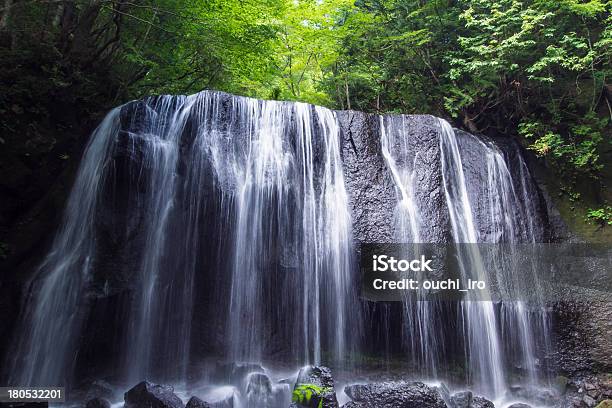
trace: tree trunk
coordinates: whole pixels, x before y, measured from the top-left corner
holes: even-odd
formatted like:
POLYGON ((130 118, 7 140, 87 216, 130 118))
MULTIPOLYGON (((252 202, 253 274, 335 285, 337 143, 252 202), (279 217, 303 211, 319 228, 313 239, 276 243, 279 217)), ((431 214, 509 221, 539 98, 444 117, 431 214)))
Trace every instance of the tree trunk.
POLYGON ((345 90, 347 105, 348 110, 351 110, 349 91, 348 83, 345 77, 345 90))

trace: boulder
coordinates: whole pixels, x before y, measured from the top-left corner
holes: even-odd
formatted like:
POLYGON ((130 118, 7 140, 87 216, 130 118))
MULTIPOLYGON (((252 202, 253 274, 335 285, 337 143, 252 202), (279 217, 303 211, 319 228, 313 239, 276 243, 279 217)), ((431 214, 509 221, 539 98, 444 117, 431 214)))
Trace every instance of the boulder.
POLYGON ((346 404, 345 407, 406 408, 418 407, 421 408, 446 408, 446 404, 443 399, 438 390, 433 387, 428 386, 420 382, 401 382, 383 382, 379 383, 350 385, 345 387, 345 393, 352 399, 352 403, 346 404))
POLYGON ((172 386, 166 385, 158 385, 143 381, 135 386, 124 394, 125 408, 183 408, 184 405, 180 398, 174 394, 174 390, 172 386))
POLYGON ((451 398, 451 402, 452 408, 470 408, 472 403, 473 396, 471 391, 461 391, 453 394, 451 398))
POLYGON ((597 401, 595 399, 588 395, 585 395, 582 400, 585 405, 590 408, 594 407, 597 405, 597 401))
POLYGON ((294 397, 291 406, 293 408, 297 407, 320 408, 335 408, 339 407, 334 386, 334 382, 330 368, 322 366, 307 366, 300 369, 293 393, 294 397))
POLYGON ((193 395, 189 400, 184 408, 233 408, 234 404, 233 403, 233 397, 229 397, 220 401, 214 402, 207 402, 193 395))
POLYGON ((194 396, 189 399, 189 400, 186 405, 186 408, 213 408, 213 405, 210 404, 206 402, 195 396, 194 396))
POLYGON ((472 400, 470 407, 471 408, 495 408, 495 406, 492 402, 485 398, 481 396, 474 396, 472 400))
POLYGON ((107 400, 103 398, 96 397, 91 399, 86 402, 85 408, 110 408, 111 406, 110 402, 107 400))
POLYGON ((530 405, 522 403, 514 403, 507 407, 508 408, 533 408, 530 405))

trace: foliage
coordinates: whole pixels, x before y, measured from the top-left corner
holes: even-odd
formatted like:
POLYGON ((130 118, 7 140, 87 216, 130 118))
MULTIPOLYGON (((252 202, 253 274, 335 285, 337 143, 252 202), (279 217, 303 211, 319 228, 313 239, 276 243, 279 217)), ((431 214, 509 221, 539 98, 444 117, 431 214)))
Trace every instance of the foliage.
POLYGON ((602 227, 606 225, 612 225, 612 207, 610 206, 600 208, 596 209, 589 209, 587 213, 587 220, 592 222, 602 227))
POLYGON ((605 187, 601 177, 611 145, 612 88, 610 84, 612 51, 612 3, 605 0, 355 0, 65 0, 29 1, 7 0, 0 10, 0 114, 14 113, 18 120, 0 120, 2 140, 35 140, 43 126, 30 120, 37 113, 51 121, 55 100, 93 114, 130 99, 158 93, 191 93, 210 88, 251 96, 316 103, 335 108, 382 112, 429 113, 453 119, 457 127, 494 136, 516 137, 545 160, 571 189, 585 179, 605 187))
POLYGON ((430 112, 460 120, 460 124, 472 131, 496 135, 518 135, 539 155, 547 157, 562 171, 597 177, 601 169, 600 150, 609 146, 610 92, 606 84, 611 72, 612 21, 609 2, 567 0, 563 1, 519 0, 434 1, 424 3, 412 1, 362 1, 357 3, 359 28, 346 38, 346 60, 351 61, 349 81, 354 83, 353 104, 365 109, 430 112), (370 17, 364 25, 364 14, 370 17))
MULTIPOLYGON (((327 388, 321 387, 314 384, 298 384, 295 388, 292 394, 292 402, 299 404, 303 406, 310 406, 313 400, 313 397, 317 398, 321 396, 330 390, 327 388)), ((317 408, 321 408, 323 405, 323 398, 318 398, 317 408)))
POLYGON ((455 125, 476 133, 519 138, 525 146, 544 159, 560 177, 566 191, 571 192, 581 183, 594 184, 605 190, 604 167, 612 145, 610 122, 612 118, 612 87, 608 84, 612 71, 612 19, 610 14, 612 2, 597 0, 509 0, 409 1, 357 0, 356 6, 342 23, 350 28, 343 41, 343 52, 327 84, 328 93, 336 96, 336 106, 386 112, 431 113, 454 119, 455 125), (346 94, 335 91, 345 84, 346 94))

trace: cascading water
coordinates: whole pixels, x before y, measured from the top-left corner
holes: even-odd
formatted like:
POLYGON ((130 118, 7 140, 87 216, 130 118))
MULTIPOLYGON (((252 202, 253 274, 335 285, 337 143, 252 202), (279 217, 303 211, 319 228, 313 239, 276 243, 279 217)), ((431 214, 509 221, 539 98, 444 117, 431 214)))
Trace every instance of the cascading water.
MULTIPOLYGON (((534 243, 542 239, 541 226, 535 225, 538 219, 533 203, 535 194, 527 194, 528 171, 522 157, 518 155, 520 199, 516 192, 517 188, 503 154, 495 145, 467 133, 462 134, 466 149, 484 161, 481 179, 487 180, 473 191, 470 197, 461 165, 462 148, 454 131, 447 122, 441 120, 441 149, 443 156, 443 170, 456 166, 452 173, 459 175, 453 180, 449 173, 445 174, 446 195, 449 202, 454 237, 456 242, 480 242, 504 244, 507 249, 497 261, 496 279, 501 288, 513 289, 515 293, 522 293, 525 289, 520 286, 527 271, 516 269, 514 252, 518 243, 534 243), (474 219, 471 201, 477 204, 479 217, 474 219), (458 220, 463 220, 463 226, 457 224, 458 220)), ((535 343, 542 340, 547 348, 548 318, 544 308, 533 305, 529 308, 519 299, 499 303, 499 312, 494 309, 492 302, 461 302, 468 333, 468 355, 472 361, 468 365, 475 375, 480 377, 479 384, 492 384, 488 391, 498 399, 507 388, 505 376, 509 363, 519 360, 517 366, 526 372, 527 382, 532 386, 538 385, 537 376, 535 343), (473 361, 473 355, 478 356, 478 361, 473 361)), ((469 246, 467 270, 485 278, 479 247, 469 246)), ((537 271, 532 271, 532 276, 537 277, 537 271)), ((536 287, 535 294, 542 293, 536 287)))
POLYGON ((337 359, 342 359, 348 330, 356 330, 347 326, 347 314, 352 302, 350 297, 351 243, 350 220, 339 152, 339 129, 333 113, 329 110, 300 103, 294 104, 241 99, 235 110, 238 114, 237 123, 248 124, 247 146, 241 158, 233 162, 237 187, 235 244, 233 259, 229 330, 232 347, 230 356, 235 360, 259 361, 272 324, 265 319, 275 319, 303 362, 320 363, 322 346, 332 351, 337 359), (263 284, 270 273, 269 261, 280 257, 281 264, 285 267, 279 288, 273 288, 268 292, 263 284), (280 314, 270 315, 261 306, 266 304, 264 298, 283 297, 284 310, 291 311, 292 316, 280 314))
POLYGON ((542 297, 543 290, 539 286, 537 266, 532 264, 531 270, 520 269, 516 264, 516 260, 520 258, 520 244, 541 242, 544 240, 542 226, 534 202, 538 194, 529 188, 529 172, 521 155, 516 155, 518 179, 514 180, 503 153, 494 144, 463 132, 464 139, 468 140, 469 149, 481 152, 479 157, 484 157, 486 165, 486 180, 472 197, 479 207, 479 229, 485 232, 480 238, 481 242, 502 244, 506 250, 497 255, 496 279, 500 287, 518 294, 528 292, 523 283, 528 281, 535 296, 534 302, 529 305, 519 299, 511 299, 500 304, 499 319, 505 355, 507 359, 526 372, 527 382, 531 387, 547 384, 547 378, 538 367, 536 343, 541 343, 543 350, 551 350, 549 337, 549 316, 545 309, 542 297), (530 276, 534 279, 526 280, 524 276, 530 276))
MULTIPOLYGON (((468 375, 482 391, 496 397, 500 396, 505 389, 505 371, 503 367, 502 351, 498 331, 498 326, 493 303, 486 300, 486 294, 478 292, 481 298, 461 302, 462 321, 464 326, 469 367, 468 375)), ((456 243, 477 243, 478 239, 469 198, 459 149, 454 131, 448 122, 439 119, 440 131, 441 170, 443 176, 445 196, 450 217, 453 238, 456 243)), ((460 252, 459 262, 461 273, 464 279, 470 278, 482 280, 486 280, 486 274, 478 248, 473 245, 460 252)))
MULTIPOLYGON (((438 159, 445 205, 439 208, 430 200, 417 197, 422 176, 418 174, 420 157, 428 154, 410 132, 410 125, 406 115, 380 116, 381 150, 396 189, 397 196, 396 221, 396 241, 409 243, 445 241, 443 236, 432 236, 421 213, 432 215, 440 211, 448 213, 450 239, 457 244, 462 280, 488 280, 487 271, 478 246, 465 243, 506 243, 512 251, 512 245, 523 242, 536 242, 542 238, 533 202, 534 191, 528 191, 528 174, 525 163, 519 154, 518 182, 514 181, 501 151, 493 144, 466 133, 459 137, 445 120, 437 120, 439 154, 438 159), (469 182, 461 158, 469 153, 480 162, 470 163, 469 182)), ((457 322, 450 324, 448 312, 442 304, 430 299, 407 298, 404 302, 403 315, 403 334, 406 338, 408 354, 421 375, 432 377, 446 374, 439 368, 444 365, 445 343, 449 337, 461 336, 465 350, 466 381, 476 390, 497 399, 504 397, 507 387, 507 374, 511 360, 520 359, 519 367, 525 371, 531 385, 536 385, 536 360, 535 340, 546 338, 547 320, 546 313, 536 307, 527 308, 523 302, 515 300, 498 304, 490 301, 488 291, 479 291, 477 297, 458 303, 457 322)), ((512 267, 513 257, 507 255, 496 270, 506 272, 496 278, 503 288, 520 288, 522 271, 512 267)))
POLYGON ((419 213, 414 199, 415 179, 414 167, 418 152, 411 152, 409 148, 409 140, 410 136, 407 131, 405 121, 405 115, 393 117, 380 117, 381 146, 382 152, 393 178, 399 194, 397 212, 397 238, 399 242, 411 242, 416 243, 420 242, 420 230, 421 226, 419 213))
POLYGON ((90 264, 97 262, 97 226, 105 224, 96 205, 103 201, 116 211, 114 225, 120 238, 131 237, 130 271, 136 285, 130 297, 122 358, 123 372, 130 383, 146 378, 181 380, 186 378, 192 338, 194 284, 205 262, 201 235, 210 233, 207 207, 224 218, 224 227, 216 231, 219 241, 218 277, 211 273, 211 285, 226 293, 226 318, 227 356, 232 361, 260 361, 268 355, 271 339, 277 339, 300 364, 322 362, 322 349, 329 350, 333 360, 341 361, 347 351, 357 343, 361 326, 357 299, 351 279, 353 256, 350 218, 340 158, 340 132, 334 112, 306 104, 256 100, 212 92, 205 92, 187 97, 161 96, 125 107, 133 116, 119 124, 121 107, 111 113, 92 137, 68 205, 64 224, 32 290, 32 306, 22 332, 32 340, 21 344, 16 355, 27 356, 28 361, 15 361, 16 384, 49 385, 70 374, 70 365, 79 333, 79 315, 85 313, 81 297, 89 288, 90 264))
POLYGON ((88 145, 66 208, 61 227, 54 240, 50 251, 38 271, 26 304, 32 306, 26 309, 21 320, 20 335, 12 353, 15 357, 12 361, 9 377, 10 384, 22 384, 26 386, 52 386, 60 381, 64 383, 70 378, 74 361, 74 352, 82 319, 83 288, 91 278, 91 269, 93 264, 95 235, 94 221, 99 202, 97 187, 104 182, 106 160, 119 127, 119 109, 114 109, 107 116, 94 133, 88 145))
POLYGON ((186 309, 178 308, 178 323, 173 326, 177 336, 167 334, 166 321, 154 318, 158 316, 170 316, 174 297, 169 295, 176 290, 177 294, 189 299, 189 278, 184 276, 181 284, 181 270, 175 276, 168 276, 168 257, 172 256, 167 245, 169 224, 173 214, 177 191, 177 182, 176 171, 179 155, 179 141, 185 125, 187 114, 194 102, 182 97, 176 99, 168 97, 161 97, 155 103, 153 109, 147 109, 144 116, 142 134, 131 134, 132 143, 140 142, 150 171, 141 181, 144 185, 143 212, 145 219, 144 246, 139 269, 139 280, 141 287, 137 292, 132 311, 128 333, 129 338, 126 357, 126 370, 129 380, 134 381, 151 374, 152 356, 155 352, 156 342, 161 338, 174 363, 175 368, 169 372, 185 370, 184 359, 187 355, 187 342, 189 338, 189 305, 186 309), (181 287, 175 288, 178 283, 181 287))
MULTIPOLYGON (((406 115, 380 117, 380 133, 382 154, 392 176, 398 197, 398 202, 395 211, 396 237, 397 242, 412 243, 417 244, 421 242, 422 225, 415 195, 417 184, 415 167, 419 165, 418 158, 420 153, 415 146, 411 146, 411 137, 406 124, 406 115)), ((402 333, 409 348, 409 353, 412 357, 412 363, 420 368, 421 372, 434 378, 438 375, 437 368, 439 364, 440 349, 438 341, 441 331, 436 324, 436 305, 433 301, 407 296, 403 305, 403 312, 404 326, 402 333)))

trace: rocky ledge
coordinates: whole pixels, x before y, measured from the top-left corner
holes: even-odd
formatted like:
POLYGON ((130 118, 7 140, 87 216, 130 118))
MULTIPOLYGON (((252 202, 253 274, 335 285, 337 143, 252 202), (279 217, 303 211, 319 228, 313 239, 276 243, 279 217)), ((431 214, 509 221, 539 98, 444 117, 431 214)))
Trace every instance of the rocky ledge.
MULTIPOLYGON (((275 382, 265 373, 265 369, 258 364, 232 363, 218 366, 216 371, 230 381, 237 392, 217 401, 206 401, 194 395, 185 403, 176 395, 173 387, 169 385, 159 385, 144 381, 136 385, 124 394, 124 408, 236 408, 240 407, 275 408, 340 408, 336 395, 337 391, 331 369, 323 366, 307 366, 302 368, 294 381, 287 379, 275 382), (293 384, 292 401, 288 399, 293 384)), ((494 403, 467 390, 451 393, 444 384, 434 386, 416 381, 386 381, 363 384, 346 385, 343 392, 351 399, 342 408, 495 408, 494 403)), ((531 401, 532 405, 522 402, 505 403, 497 408, 532 408, 540 406, 555 408, 612 408, 612 378, 591 376, 576 380, 558 378, 555 390, 510 387, 508 391, 508 401, 531 401)), ((110 408, 112 396, 108 384, 96 380, 87 394, 86 408, 110 408)))
POLYGON ((381 382, 383 383, 362 384, 345 386, 344 392, 353 400, 344 405, 345 408, 364 408, 368 407, 393 408, 407 408, 411 407, 434 408, 446 408, 447 406, 439 390, 420 382, 381 382))

